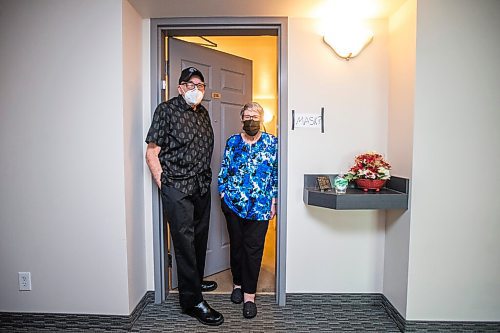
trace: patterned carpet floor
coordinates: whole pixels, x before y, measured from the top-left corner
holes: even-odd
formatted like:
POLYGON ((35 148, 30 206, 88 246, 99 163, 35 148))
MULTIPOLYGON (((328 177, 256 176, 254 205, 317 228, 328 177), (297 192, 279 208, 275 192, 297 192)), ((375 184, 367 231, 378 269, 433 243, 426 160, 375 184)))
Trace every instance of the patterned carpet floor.
POLYGON ((230 302, 229 295, 206 295, 205 298, 213 308, 223 313, 225 320, 221 326, 211 327, 200 324, 197 320, 180 313, 176 295, 171 295, 164 304, 149 304, 135 324, 132 330, 134 332, 286 332, 399 332, 398 328, 380 305, 372 304, 345 304, 333 303, 326 297, 303 295, 297 296, 291 295, 287 297, 287 304, 283 307, 278 306, 275 301, 275 297, 271 295, 260 295, 257 300, 258 314, 254 319, 245 319, 242 314, 242 304, 234 304, 230 302))
MULTIPOLYGON (((181 313, 178 303, 178 295, 173 293, 168 296, 166 301, 161 304, 148 304, 132 328, 131 332, 261 332, 399 332, 397 326, 386 313, 381 305, 375 301, 365 298, 352 302, 352 295, 346 303, 343 298, 333 298, 327 295, 320 294, 312 295, 287 295, 287 303, 285 307, 277 306, 274 295, 258 295, 256 303, 258 308, 258 315, 252 319, 245 319, 242 314, 242 304, 235 304, 231 303, 229 294, 205 294, 205 298, 210 305, 224 315, 225 321, 221 326, 213 327, 203 325, 193 318, 181 313)), ((106 330, 95 327, 87 330, 75 329, 58 330, 54 328, 36 329, 32 327, 16 328, 8 328, 0 326, 0 332, 127 332, 123 330, 106 330)))

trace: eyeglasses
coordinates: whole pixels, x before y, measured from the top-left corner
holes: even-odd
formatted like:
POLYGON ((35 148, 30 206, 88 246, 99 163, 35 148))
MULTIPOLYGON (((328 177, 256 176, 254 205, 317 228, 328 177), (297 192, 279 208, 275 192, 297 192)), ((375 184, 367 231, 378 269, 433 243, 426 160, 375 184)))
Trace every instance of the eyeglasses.
POLYGON ((248 115, 243 115, 242 119, 245 120, 249 120, 260 121, 260 116, 258 115, 252 115, 254 116, 248 115))
POLYGON ((185 85, 189 91, 190 90, 191 90, 195 88, 195 87, 199 90, 204 90, 206 86, 206 84, 202 83, 201 82, 196 84, 190 81, 191 82, 182 82, 181 85, 185 85))

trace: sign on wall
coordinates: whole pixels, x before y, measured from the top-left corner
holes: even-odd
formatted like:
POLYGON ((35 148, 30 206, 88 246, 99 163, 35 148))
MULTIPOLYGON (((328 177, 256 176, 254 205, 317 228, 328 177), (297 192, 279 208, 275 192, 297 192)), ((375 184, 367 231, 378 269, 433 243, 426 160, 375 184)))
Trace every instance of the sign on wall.
POLYGON ((321 114, 300 113, 296 113, 295 110, 292 110, 292 131, 296 128, 321 128, 321 133, 324 133, 324 109, 322 106, 321 110, 321 114))

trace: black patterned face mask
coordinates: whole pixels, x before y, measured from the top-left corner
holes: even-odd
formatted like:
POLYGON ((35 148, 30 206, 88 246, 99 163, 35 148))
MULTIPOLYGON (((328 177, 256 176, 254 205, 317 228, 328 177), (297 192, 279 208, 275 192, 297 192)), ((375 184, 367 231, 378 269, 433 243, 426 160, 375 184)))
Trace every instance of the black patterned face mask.
POLYGON ((254 137, 259 131, 260 129, 260 122, 252 119, 248 120, 244 120, 243 123, 243 129, 247 135, 254 137))

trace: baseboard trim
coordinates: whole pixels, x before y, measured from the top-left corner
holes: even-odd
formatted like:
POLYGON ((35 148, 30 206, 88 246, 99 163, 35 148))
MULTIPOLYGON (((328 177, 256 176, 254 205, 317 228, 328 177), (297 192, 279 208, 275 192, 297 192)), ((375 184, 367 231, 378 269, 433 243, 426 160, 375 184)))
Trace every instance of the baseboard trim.
POLYGON ((377 293, 286 293, 286 304, 294 304, 298 302, 306 302, 309 300, 314 301, 319 301, 323 300, 330 305, 337 306, 344 306, 342 305, 351 306, 364 305, 379 306, 381 302, 381 294, 377 293))
POLYGON ((130 330, 146 306, 154 301, 154 291, 147 291, 130 315, 105 315, 83 314, 66 314, 44 313, 30 313, 8 312, 0 312, 0 328, 27 328, 50 329, 81 329, 90 330, 94 329, 115 330, 130 330))
POLYGON ((492 332, 500 332, 500 322, 457 321, 410 321, 406 320, 385 296, 381 293, 382 305, 386 312, 396 324, 401 332, 405 333, 408 332, 483 332, 487 333, 492 332))
POLYGON ((468 322, 446 321, 407 321, 406 326, 404 332, 455 332, 478 332, 487 333, 500 332, 500 322, 468 322))
POLYGON ((382 306, 386 312, 396 324, 399 329, 401 332, 405 332, 406 326, 406 320, 385 296, 385 295, 381 294, 381 302, 382 306))

